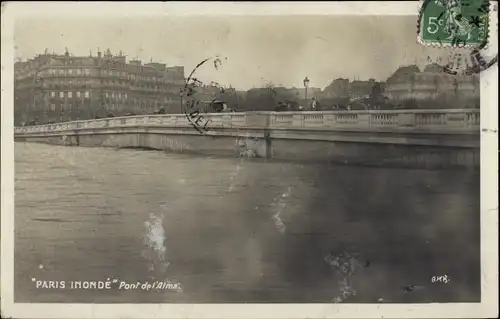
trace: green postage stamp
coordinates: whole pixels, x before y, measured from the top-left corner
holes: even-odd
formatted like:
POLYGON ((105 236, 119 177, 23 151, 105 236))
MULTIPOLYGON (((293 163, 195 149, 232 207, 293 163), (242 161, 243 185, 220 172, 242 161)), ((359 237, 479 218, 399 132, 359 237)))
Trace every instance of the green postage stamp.
POLYGON ((486 0, 424 0, 422 4, 419 17, 418 34, 418 40, 421 44, 428 45, 456 47, 471 47, 478 48, 486 46, 488 42, 490 1, 486 0))

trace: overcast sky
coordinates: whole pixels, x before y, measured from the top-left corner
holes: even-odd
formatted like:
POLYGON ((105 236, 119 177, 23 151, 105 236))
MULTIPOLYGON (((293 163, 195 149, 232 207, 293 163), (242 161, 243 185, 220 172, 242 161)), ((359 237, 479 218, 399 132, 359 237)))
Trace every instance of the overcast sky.
POLYGON ((323 88, 337 77, 366 80, 372 78, 384 80, 401 65, 417 63, 420 67, 428 63, 427 57, 435 58, 442 50, 422 46, 416 42, 416 16, 254 16, 227 16, 212 16, 168 17, 95 20, 50 18, 22 20, 16 20, 15 32, 16 57, 24 60, 44 51, 63 53, 66 46, 73 55, 88 55, 90 50, 95 55, 99 46, 102 52, 108 48, 114 53, 121 51, 130 59, 136 57, 149 63, 150 59, 171 65, 185 65, 186 76, 203 59, 218 55, 223 59, 222 67, 217 71, 212 63, 208 63, 199 69, 196 76, 204 81, 214 81, 240 89, 258 87, 270 82, 276 85, 303 87, 302 81, 306 75, 310 80, 310 86, 323 88))

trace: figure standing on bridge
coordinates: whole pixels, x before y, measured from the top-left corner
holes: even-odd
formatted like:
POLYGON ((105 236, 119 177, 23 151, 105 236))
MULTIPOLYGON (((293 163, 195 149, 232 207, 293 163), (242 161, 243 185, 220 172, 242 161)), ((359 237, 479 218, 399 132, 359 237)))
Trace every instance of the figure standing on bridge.
POLYGON ((154 113, 156 114, 166 114, 166 112, 164 106, 162 105, 159 110, 154 113))
POLYGON ((317 98, 313 97, 311 106, 313 111, 316 111, 317 103, 316 99, 317 98))

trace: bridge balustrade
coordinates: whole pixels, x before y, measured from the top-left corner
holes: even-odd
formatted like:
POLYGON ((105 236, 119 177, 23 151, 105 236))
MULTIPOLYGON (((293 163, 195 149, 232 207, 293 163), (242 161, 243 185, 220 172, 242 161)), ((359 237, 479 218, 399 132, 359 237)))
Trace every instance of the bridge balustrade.
MULTIPOLYGON (((258 112, 236 113, 214 113, 202 114, 205 120, 209 121, 209 128, 231 128, 260 127, 275 129, 336 130, 341 129, 352 129, 369 131, 380 129, 398 129, 403 128, 446 131, 447 130, 460 130, 479 131, 480 117, 480 110, 462 109, 454 110, 396 110, 340 111, 306 112, 258 112)), ((161 115, 145 115, 88 120, 33 126, 15 127, 15 134, 53 133, 61 131, 126 127, 187 127, 191 125, 184 114, 165 114, 161 115)))

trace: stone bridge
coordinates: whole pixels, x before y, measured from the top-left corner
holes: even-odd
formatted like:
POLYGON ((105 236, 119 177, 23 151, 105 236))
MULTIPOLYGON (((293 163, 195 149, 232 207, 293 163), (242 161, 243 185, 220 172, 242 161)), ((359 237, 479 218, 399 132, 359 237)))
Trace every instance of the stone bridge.
POLYGON ((287 160, 312 161, 322 161, 363 165, 390 166, 407 166, 421 168, 443 168, 460 167, 477 168, 479 164, 480 124, 480 110, 462 109, 448 110, 330 111, 318 112, 260 112, 203 114, 207 130, 201 133, 193 127, 184 114, 149 115, 78 121, 35 126, 15 127, 15 141, 37 142, 73 146, 129 148, 141 148, 180 152, 287 160))

